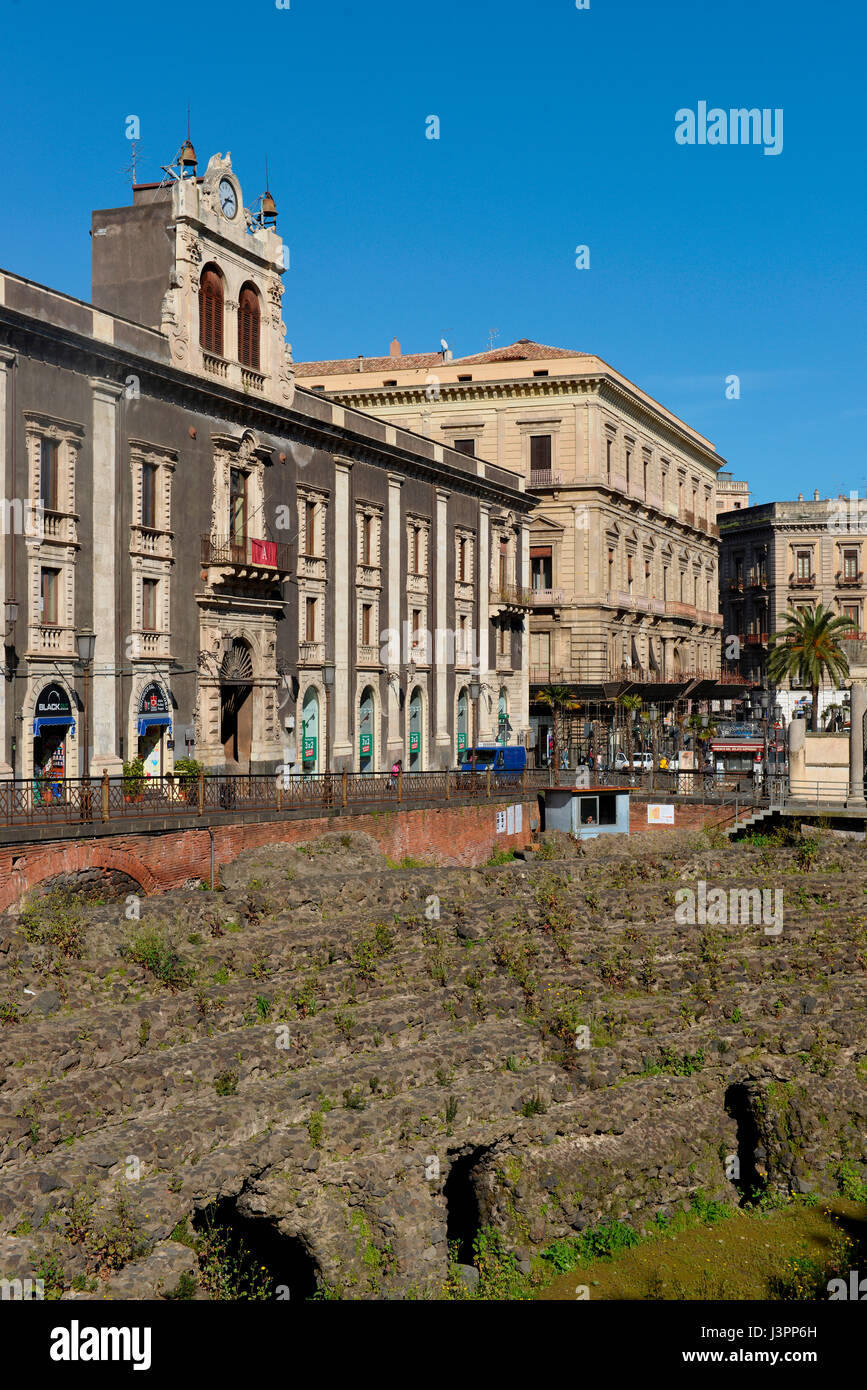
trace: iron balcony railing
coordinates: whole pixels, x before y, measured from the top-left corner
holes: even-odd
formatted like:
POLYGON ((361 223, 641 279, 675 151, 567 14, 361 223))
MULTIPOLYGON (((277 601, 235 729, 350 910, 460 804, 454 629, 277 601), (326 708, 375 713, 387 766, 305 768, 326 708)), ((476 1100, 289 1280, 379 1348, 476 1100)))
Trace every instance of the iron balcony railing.
POLYGON ((497 583, 491 588, 490 603, 511 607, 531 608, 534 602, 532 589, 510 583, 497 583))
POLYGON ((202 535, 202 564, 273 571, 278 574, 290 572, 289 545, 285 542, 277 542, 251 537, 214 536, 202 535))

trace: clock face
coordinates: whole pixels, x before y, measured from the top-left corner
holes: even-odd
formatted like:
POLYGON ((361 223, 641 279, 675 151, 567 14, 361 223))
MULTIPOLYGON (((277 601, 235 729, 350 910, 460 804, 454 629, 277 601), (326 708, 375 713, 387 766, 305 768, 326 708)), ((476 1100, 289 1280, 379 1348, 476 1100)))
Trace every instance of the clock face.
POLYGON ((237 211, 237 199, 234 187, 229 179, 224 178, 220 180, 218 187, 218 193, 221 210, 226 217, 230 219, 234 217, 237 211))

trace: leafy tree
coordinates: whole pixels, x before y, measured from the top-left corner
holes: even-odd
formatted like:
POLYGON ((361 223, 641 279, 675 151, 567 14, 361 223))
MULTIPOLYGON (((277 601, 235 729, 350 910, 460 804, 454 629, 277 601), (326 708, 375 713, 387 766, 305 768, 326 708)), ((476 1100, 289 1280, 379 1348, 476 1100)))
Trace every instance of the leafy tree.
POLYGON ((710 716, 707 717, 707 725, 703 724, 703 716, 693 713, 688 720, 689 726, 693 733, 694 739, 702 750, 702 762, 706 755, 706 746, 709 741, 717 736, 717 727, 710 716))
POLYGON ((577 710, 581 707, 574 697, 571 688, 566 685, 549 684, 540 690, 537 697, 539 702, 551 708, 553 719, 553 764, 555 769, 559 769, 559 760, 561 741, 561 722, 565 710, 577 710))
POLYGON ((826 678, 838 687, 849 675, 848 659, 839 642, 841 636, 857 630, 854 622, 819 604, 814 608, 788 612, 785 616, 786 626, 771 639, 768 663, 768 675, 773 684, 780 684, 787 679, 794 685, 810 689, 812 694, 811 731, 816 733, 818 726, 818 693, 826 678))

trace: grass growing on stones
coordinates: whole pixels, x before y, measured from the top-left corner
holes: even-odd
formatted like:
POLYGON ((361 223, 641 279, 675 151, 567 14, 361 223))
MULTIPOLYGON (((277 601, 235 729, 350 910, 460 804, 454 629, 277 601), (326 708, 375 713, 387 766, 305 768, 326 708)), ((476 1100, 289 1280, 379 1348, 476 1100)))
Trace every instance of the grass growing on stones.
MULTIPOLYGON (((460 1230, 464 1261, 471 1217, 459 1219, 456 1181, 448 1195, 422 1175, 427 1154, 475 1155, 472 1189, 500 1233, 483 1240, 475 1270, 455 1270, 457 1297, 533 1297, 553 1279, 587 1285, 593 1298, 613 1272, 646 1248, 666 1251, 695 1228, 705 1228, 700 1249, 668 1273, 641 1270, 634 1297, 740 1296, 739 1281, 712 1264, 733 1230, 775 1251, 770 1211, 707 1222, 707 1211, 680 1212, 689 1193, 702 1186, 733 1209, 741 1194, 727 1182, 727 1154, 755 1151, 758 1175, 769 1189, 864 1201, 867 1178, 863 1149, 865 904, 864 851, 822 838, 810 869, 797 867, 799 843, 712 846, 706 837, 673 837, 588 843, 579 862, 562 837, 551 836, 557 862, 384 873, 381 855, 332 835, 314 856, 272 847, 228 868, 224 899, 183 890, 142 907, 143 920, 120 924, 118 908, 81 903, 86 949, 80 962, 30 942, 14 915, 0 922, 0 995, 24 1022, 0 1028, 0 1056, 12 1126, 0 1136, 0 1243, 11 1234, 38 1258, 47 1240, 70 1276, 92 1279, 95 1259, 83 1239, 66 1240, 64 1222, 75 1189, 91 1173, 97 1199, 110 1204, 113 1181, 102 1158, 155 1150, 161 1157, 147 1184, 147 1227, 159 1247, 177 1219, 179 1192, 212 1195, 255 1178, 267 1222, 301 1232, 314 1264, 319 1251, 341 1297, 431 1297, 448 1278, 447 1237, 460 1230), (681 883, 769 884, 785 875, 786 931, 769 940, 756 922, 680 931, 672 892, 681 883), (369 1186, 371 1242, 384 1258, 388 1234, 400 1231, 400 1260, 379 1259, 347 1236, 340 1193, 353 1192, 360 1173, 369 1186), (756 1134, 726 1104, 727 1089, 738 1083, 756 1134), (617 1239, 615 1217, 650 1232, 617 1239), (57 971, 55 989, 39 998, 47 968, 57 971), (658 1208, 680 1213, 666 1223, 651 1220, 658 1208), (285 1019, 292 1049, 277 1042, 285 1019), (118 928, 130 945, 118 961, 118 928)), ((772 1269, 771 1297, 800 1296, 816 1285, 822 1252, 809 1244, 772 1269)), ((152 1297, 152 1262, 111 1277, 110 1251, 100 1269, 110 1298, 152 1297)), ((215 1252, 214 1297, 236 1278, 224 1268, 238 1253, 215 1252)), ((240 1232, 266 1264, 268 1242, 230 1216, 226 1230, 240 1232)))
POLYGON ((576 1299, 576 1286, 587 1286, 590 1300, 746 1299, 775 1300, 827 1299, 827 1280, 858 1265, 851 1263, 867 1250, 867 1207, 844 1201, 821 1204, 798 1199, 775 1211, 729 1209, 727 1219, 702 1220, 700 1212, 681 1213, 669 1223, 660 1223, 652 1235, 607 1259, 582 1256, 539 1294, 542 1299, 576 1299))
POLYGON ((125 958, 147 970, 173 993, 189 987, 193 980, 195 971, 192 966, 185 962, 176 947, 158 927, 147 927, 141 929, 121 950, 125 958))
POLYGON ((95 1274, 106 1274, 120 1269, 144 1249, 139 1213, 129 1193, 118 1183, 111 1197, 100 1200, 92 1185, 86 1182, 73 1195, 67 1214, 66 1235, 71 1244, 82 1246, 86 1252, 89 1267, 95 1274))
POLYGON ((32 898, 21 911, 19 921, 22 932, 29 943, 46 946, 53 956, 81 958, 84 946, 83 929, 83 912, 80 904, 72 893, 59 888, 32 898))

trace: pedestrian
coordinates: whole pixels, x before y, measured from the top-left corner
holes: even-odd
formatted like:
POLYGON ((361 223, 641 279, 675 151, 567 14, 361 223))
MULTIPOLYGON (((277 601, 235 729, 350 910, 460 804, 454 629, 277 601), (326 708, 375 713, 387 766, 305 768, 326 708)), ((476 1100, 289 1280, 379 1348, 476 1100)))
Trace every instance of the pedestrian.
POLYGON ((389 790, 396 789, 398 777, 402 769, 402 759, 396 759, 393 764, 391 770, 391 774, 387 785, 389 790))

